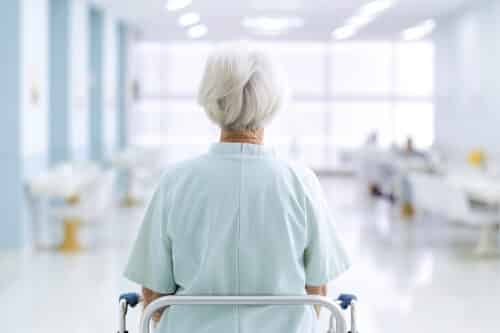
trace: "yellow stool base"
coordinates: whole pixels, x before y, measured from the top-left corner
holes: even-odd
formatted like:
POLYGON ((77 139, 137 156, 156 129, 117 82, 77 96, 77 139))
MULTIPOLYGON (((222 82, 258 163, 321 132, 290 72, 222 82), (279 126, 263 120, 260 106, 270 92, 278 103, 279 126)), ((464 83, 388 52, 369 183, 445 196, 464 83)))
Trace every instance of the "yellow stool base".
POLYGON ((127 194, 123 199, 121 203, 121 206, 126 208, 130 208, 138 205, 140 202, 138 199, 129 194, 127 194))
POLYGON ((401 207, 401 215, 406 218, 412 218, 415 214, 415 210, 412 204, 410 203, 404 203, 401 207))
POLYGON ((80 245, 78 234, 81 223, 82 222, 78 219, 73 218, 69 218, 64 220, 64 238, 63 243, 59 246, 58 251, 66 253, 74 253, 79 252, 84 248, 80 245))
POLYGON ((75 195, 71 195, 65 198, 66 203, 71 206, 76 205, 80 203, 80 196, 77 194, 73 194, 75 195))

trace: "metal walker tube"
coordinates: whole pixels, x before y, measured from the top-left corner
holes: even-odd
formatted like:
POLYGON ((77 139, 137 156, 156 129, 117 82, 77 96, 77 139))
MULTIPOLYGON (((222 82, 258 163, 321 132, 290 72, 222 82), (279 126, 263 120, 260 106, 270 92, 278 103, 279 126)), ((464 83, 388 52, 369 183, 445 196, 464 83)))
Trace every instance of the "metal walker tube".
MULTIPOLYGON (((347 333, 347 325, 346 320, 339 305, 328 298, 319 296, 299 296, 295 297, 283 296, 270 296, 260 297, 250 296, 246 297, 232 296, 223 297, 203 296, 167 296, 157 299, 145 308, 141 319, 140 328, 140 333, 150 333, 150 324, 153 314, 160 309, 173 305, 279 305, 287 306, 300 305, 317 305, 327 308, 331 313, 328 333, 347 333)), ((356 321, 354 308, 351 308, 351 318, 352 332, 356 332, 356 321)))
POLYGON ((127 332, 126 327, 126 318, 128 307, 127 301, 125 299, 121 299, 119 305, 120 306, 119 313, 119 320, 120 330, 118 331, 119 333, 123 333, 127 332))

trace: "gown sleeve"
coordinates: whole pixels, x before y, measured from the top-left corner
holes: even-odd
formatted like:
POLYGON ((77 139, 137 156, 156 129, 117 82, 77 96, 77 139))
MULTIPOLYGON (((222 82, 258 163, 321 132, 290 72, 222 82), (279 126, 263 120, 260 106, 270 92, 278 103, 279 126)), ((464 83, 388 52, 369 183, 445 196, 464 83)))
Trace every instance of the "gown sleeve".
POLYGON ((311 286, 321 286, 335 279, 347 270, 350 266, 350 262, 345 250, 338 237, 335 225, 330 215, 324 193, 318 180, 311 170, 307 178, 306 201, 307 235, 307 243, 304 255, 304 261, 306 277, 306 285, 311 286))
POLYGON ((140 228, 139 232, 128 261, 124 274, 127 279, 151 290, 158 293, 167 294, 173 294, 176 290, 176 286, 173 273, 173 267, 171 243, 170 239, 165 235, 165 229, 167 224, 165 210, 166 212, 166 204, 164 191, 161 185, 156 191, 147 209, 140 228))

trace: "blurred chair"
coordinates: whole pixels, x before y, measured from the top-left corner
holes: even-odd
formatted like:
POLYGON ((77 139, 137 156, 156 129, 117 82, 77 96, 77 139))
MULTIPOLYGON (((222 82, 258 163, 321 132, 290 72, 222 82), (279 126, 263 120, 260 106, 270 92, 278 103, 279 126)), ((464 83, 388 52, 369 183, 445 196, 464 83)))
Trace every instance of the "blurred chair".
POLYGON ((432 174, 420 173, 410 173, 409 178, 413 193, 414 205, 418 212, 422 212, 445 218, 449 221, 463 223, 481 228, 481 234, 476 249, 477 254, 483 256, 495 255, 499 254, 498 241, 498 227, 500 224, 500 212, 496 209, 490 209, 482 207, 474 207, 464 191, 458 188, 452 186, 441 176, 432 174))
POLYGON ((162 147, 130 147, 125 150, 116 154, 112 160, 112 164, 117 168, 122 171, 124 176, 123 181, 125 193, 121 204, 126 207, 131 207, 141 202, 147 201, 162 175, 164 164, 164 152, 162 147))
POLYGON ((65 232, 72 234, 64 236, 64 243, 60 246, 60 250, 64 252, 75 252, 82 249, 80 232, 80 227, 87 227, 89 233, 90 243, 97 243, 99 239, 100 234, 103 235, 103 228, 107 225, 106 220, 110 216, 116 200, 114 191, 114 187, 117 175, 115 170, 111 169, 103 172, 94 183, 88 185, 79 198, 78 202, 68 203, 61 207, 54 208, 51 215, 55 217, 58 222, 62 221, 65 225, 65 232))
POLYGON ((32 239, 34 249, 42 249, 44 246, 41 239, 42 229, 41 221, 42 217, 41 204, 42 198, 36 196, 31 190, 29 182, 23 186, 24 194, 26 201, 26 206, 28 211, 29 217, 29 221, 31 221, 32 239))
POLYGON ((164 154, 161 148, 151 148, 149 149, 144 149, 140 160, 133 169, 132 182, 132 190, 134 194, 144 202, 147 202, 158 184, 164 171, 165 163, 163 158, 164 154))

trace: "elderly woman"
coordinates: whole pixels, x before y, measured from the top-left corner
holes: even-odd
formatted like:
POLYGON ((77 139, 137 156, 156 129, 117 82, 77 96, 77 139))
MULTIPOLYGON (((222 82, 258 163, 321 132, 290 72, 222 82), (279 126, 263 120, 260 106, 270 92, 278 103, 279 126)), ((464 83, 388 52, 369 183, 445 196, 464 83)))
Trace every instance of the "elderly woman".
MULTIPOLYGON (((326 295, 328 282, 340 275, 348 268, 348 261, 336 235, 334 226, 327 211, 327 204, 316 176, 306 168, 280 159, 264 144, 264 129, 282 107, 285 97, 283 83, 271 61, 264 53, 251 49, 247 44, 231 44, 217 49, 209 58, 199 92, 199 102, 211 120, 221 127, 220 143, 215 143, 206 154, 171 167, 164 174, 148 208, 125 273, 127 278, 141 285, 147 303, 162 295, 296 295, 313 294, 326 295)), ((303 306, 279 308, 275 307, 227 306, 172 306, 157 316, 158 332, 187 333, 231 333, 241 332, 256 333, 309 333, 314 331, 317 319, 313 308, 303 306)))

